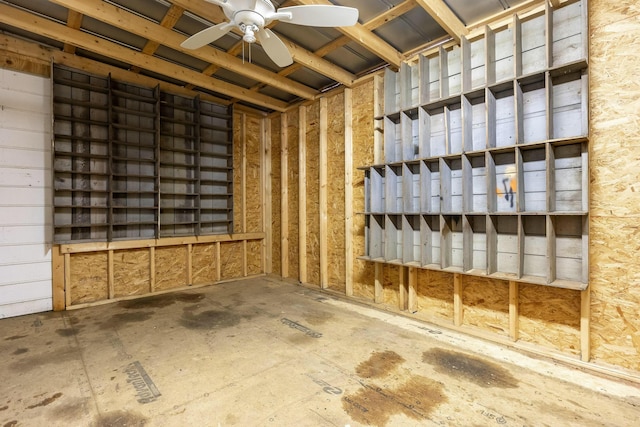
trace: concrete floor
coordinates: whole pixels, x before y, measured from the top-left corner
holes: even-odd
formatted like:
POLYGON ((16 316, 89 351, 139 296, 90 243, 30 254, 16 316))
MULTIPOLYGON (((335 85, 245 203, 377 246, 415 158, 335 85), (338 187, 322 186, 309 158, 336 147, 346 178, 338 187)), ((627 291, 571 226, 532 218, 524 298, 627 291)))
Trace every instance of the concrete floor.
POLYGON ((4 358, 0 368, 0 426, 362 426, 442 425, 447 426, 637 426, 640 422, 640 391, 637 387, 530 357, 496 345, 329 296, 316 291, 265 277, 67 312, 34 315, 0 320, 0 351, 4 358))

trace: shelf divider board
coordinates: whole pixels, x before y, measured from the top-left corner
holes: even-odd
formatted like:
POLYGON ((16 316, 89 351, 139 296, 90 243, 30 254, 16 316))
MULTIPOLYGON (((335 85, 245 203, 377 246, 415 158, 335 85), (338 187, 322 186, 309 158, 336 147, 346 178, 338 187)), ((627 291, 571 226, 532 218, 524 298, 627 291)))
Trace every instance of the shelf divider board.
POLYGON ((468 92, 472 87, 472 61, 471 42, 464 36, 460 36, 461 52, 461 75, 462 73, 461 83, 462 93, 468 92))
POLYGON ((520 55, 520 67, 516 72, 516 76, 527 75, 544 71, 547 67, 547 56, 546 52, 547 48, 546 33, 546 17, 543 13, 543 15, 527 18, 523 20, 517 19, 518 25, 520 29, 520 37, 516 39, 518 48, 520 55))
POLYGON ((513 35, 514 57, 514 76, 518 77, 524 74, 522 72, 523 68, 523 53, 522 22, 520 18, 517 14, 513 14, 513 35))
POLYGON ((463 134, 462 111, 461 104, 458 103, 446 105, 444 108, 445 116, 445 137, 447 154, 460 154, 463 150, 463 134))
POLYGON ((374 144, 373 161, 376 166, 384 162, 384 128, 385 98, 385 92, 384 85, 385 79, 378 74, 374 75, 374 144))
POLYGON ((426 158, 432 156, 431 151, 431 119, 429 113, 422 107, 418 107, 418 127, 419 149, 419 158, 426 158))
POLYGON ((545 212, 547 209, 547 203, 546 199, 547 193, 546 153, 545 146, 521 148, 518 149, 518 199, 520 212, 545 212))
POLYGON ((419 105, 425 105, 431 101, 430 90, 430 63, 429 58, 422 54, 420 54, 418 58, 419 76, 420 76, 419 83, 419 105))
POLYGON ((447 154, 447 143, 445 119, 445 111, 444 106, 428 111, 429 119, 429 149, 430 157, 442 156, 447 154))
POLYGON ((384 208, 384 212, 394 214, 398 214, 402 213, 404 208, 403 203, 403 167, 402 163, 397 165, 387 165, 385 173, 385 188, 386 196, 385 194, 386 205, 384 208))
POLYGON ((400 111, 400 87, 398 73, 395 72, 387 68, 384 74, 384 110, 386 115, 397 113, 400 111))
POLYGON ((371 195, 370 200, 370 212, 379 214, 385 212, 386 201, 385 178, 385 167, 371 167, 370 172, 371 195))
POLYGON ((587 6, 578 1, 567 5, 561 8, 552 8, 551 13, 552 30, 551 33, 552 55, 552 61, 551 66, 555 66, 585 59, 587 55, 588 42, 586 26, 587 20, 587 6))
POLYGON ((588 136, 588 116, 585 111, 588 111, 588 81, 586 73, 581 70, 575 72, 551 78, 550 100, 551 120, 553 130, 549 139, 553 139, 588 136))
POLYGON ((402 212, 410 214, 416 214, 420 212, 421 208, 421 165, 418 161, 414 163, 404 163, 403 168, 402 193, 403 207, 402 212))
POLYGON ((550 215, 546 215, 546 224, 547 246, 548 269, 547 274, 547 284, 553 283, 556 279, 557 275, 557 271, 556 267, 557 263, 556 257, 557 253, 556 238, 556 230, 554 222, 554 218, 550 215))
POLYGON ((496 99, 495 95, 490 88, 486 88, 485 93, 485 100, 486 108, 485 106, 486 116, 485 122, 486 128, 486 147, 490 149, 496 147, 496 99))
POLYGON ((402 113, 395 113, 392 115, 385 116, 384 121, 384 157, 386 163, 394 163, 402 160, 402 128, 401 119, 402 113))
POLYGON ((441 263, 440 216, 438 215, 421 215, 421 240, 422 244, 421 251, 421 263, 422 267, 433 266, 441 267, 441 263))
POLYGON ((403 235, 402 242, 402 260, 403 264, 420 265, 421 261, 421 238, 420 215, 402 215, 402 231, 403 235))
POLYGON ((400 118, 402 131, 401 132, 402 158, 403 161, 409 161, 417 159, 420 154, 420 125, 419 108, 413 108, 413 109, 402 112, 400 118))
POLYGON ((448 51, 441 46, 439 48, 439 64, 440 62, 439 70, 440 74, 439 78, 440 86, 440 99, 448 98, 450 94, 449 89, 449 70, 448 51))
POLYGON ((385 261, 393 263, 402 263, 403 256, 402 252, 403 248, 402 237, 403 239, 403 232, 402 228, 403 224, 402 219, 402 215, 396 215, 385 215, 385 242, 384 257, 385 261))

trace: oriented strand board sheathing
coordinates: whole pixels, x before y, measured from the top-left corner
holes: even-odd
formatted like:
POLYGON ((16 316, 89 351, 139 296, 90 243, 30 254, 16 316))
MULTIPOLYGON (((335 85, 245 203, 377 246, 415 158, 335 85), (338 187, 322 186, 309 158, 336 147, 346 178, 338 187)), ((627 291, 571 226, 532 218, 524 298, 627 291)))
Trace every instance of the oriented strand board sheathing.
MULTIPOLYGON (((373 119, 374 115, 373 80, 366 83, 353 88, 352 94, 353 100, 353 204, 354 217, 353 222, 353 245, 354 257, 362 256, 365 252, 364 228, 365 224, 364 215, 358 214, 364 212, 364 173, 358 167, 373 164, 373 119)), ((354 296, 373 300, 374 291, 374 264, 356 259, 354 264, 353 281, 354 296)))
POLYGON ((187 285, 187 246, 169 246, 162 248, 156 248, 156 282, 155 291, 161 291, 171 289, 180 288, 187 285))
POLYGON ((243 277, 243 242, 221 242, 220 247, 221 273, 221 280, 228 280, 243 277))
POLYGON ((262 250, 263 244, 261 240, 256 241, 247 241, 247 275, 255 275, 259 274, 264 273, 263 262, 263 252, 262 250))
POLYGON ((113 257, 114 279, 114 297, 119 297, 137 295, 142 295, 150 292, 150 254, 148 248, 140 249, 115 251, 113 257))
POLYGON ((320 286, 320 248, 319 239, 320 235, 319 220, 319 135, 319 102, 316 102, 307 107, 306 116, 307 120, 306 139, 306 170, 307 174, 306 179, 306 194, 301 195, 301 202, 306 202, 307 218, 306 216, 307 234, 307 245, 306 249, 307 263, 307 283, 320 286))
POLYGON ((272 265, 272 273, 278 275, 282 275, 281 260, 281 239, 282 235, 281 224, 281 202, 282 198, 281 185, 281 175, 282 171, 281 158, 282 143, 281 138, 281 116, 277 116, 271 120, 271 161, 272 181, 271 202, 272 218, 271 222, 272 244, 272 255, 271 259, 272 265))
POLYGON ((400 267, 396 265, 384 264, 383 267, 383 278, 382 282, 383 288, 383 305, 395 310, 399 310, 399 281, 400 267))
POLYGON ((243 191, 244 187, 243 178, 243 170, 244 153, 246 142, 246 113, 241 113, 235 112, 233 122, 233 222, 233 229, 234 233, 241 233, 247 231, 243 229, 243 191))
POLYGON ((482 277, 468 276, 462 276, 463 285, 462 300, 464 313, 463 324, 480 328, 484 330, 507 336, 509 335, 509 286, 508 281, 497 280, 482 277))
POLYGON ((327 99, 328 114, 327 133, 328 146, 327 161, 327 182, 328 246, 327 250, 329 268, 328 273, 329 288, 345 293, 345 259, 344 255, 345 249, 345 172, 344 168, 345 162, 344 139, 345 123, 344 92, 327 99))
POLYGON ((580 350, 580 291, 525 284, 519 284, 519 339, 570 354, 579 354, 580 350))
POLYGON ((194 285, 209 284, 216 282, 217 278, 216 251, 216 244, 197 244, 192 246, 192 280, 194 285))
POLYGON ((417 299, 418 303, 418 311, 415 315, 425 320, 437 320, 451 322, 453 321, 454 284, 453 279, 454 275, 451 273, 433 270, 428 270, 418 269, 417 299))
POLYGON ((623 0, 616 2, 601 0, 589 0, 591 29, 590 34, 590 143, 590 250, 591 324, 591 352, 592 360, 640 371, 640 319, 637 314, 640 303, 640 264, 636 258, 640 245, 640 234, 637 215, 640 202, 640 171, 636 160, 640 158, 640 121, 637 116, 640 109, 640 86, 635 75, 640 66, 640 41, 637 36, 640 31, 640 7, 636 0, 623 0))
POLYGON ((71 305, 93 302, 108 299, 108 256, 106 252, 100 252, 98 253, 91 253, 71 254, 70 260, 71 300, 71 305))
POLYGON ((246 214, 247 228, 244 232, 258 232, 263 231, 263 201, 262 196, 265 186, 263 180, 262 163, 261 124, 262 118, 250 115, 247 116, 246 139, 247 143, 246 148, 246 201, 246 214))
POLYGON ((287 115, 287 134, 288 164, 286 168, 288 175, 288 192, 289 196, 288 203, 289 230, 289 253, 288 257, 289 265, 289 278, 299 279, 299 237, 298 233, 299 227, 299 205, 300 201, 299 192, 299 110, 294 107, 287 115))

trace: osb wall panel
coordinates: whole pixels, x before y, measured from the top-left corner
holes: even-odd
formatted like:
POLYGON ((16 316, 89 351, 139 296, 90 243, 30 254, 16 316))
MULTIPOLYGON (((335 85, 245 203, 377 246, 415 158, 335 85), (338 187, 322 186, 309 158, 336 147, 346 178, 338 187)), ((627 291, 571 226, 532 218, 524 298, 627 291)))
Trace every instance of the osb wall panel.
POLYGON ((315 102, 306 108, 306 165, 306 194, 301 195, 301 199, 306 203, 306 211, 307 215, 306 220, 307 234, 306 238, 307 276, 307 283, 316 285, 320 285, 320 261, 319 238, 320 233, 319 226, 319 217, 320 213, 319 208, 319 102, 315 102))
POLYGON ((108 260, 106 251, 101 253, 71 254, 70 259, 71 293, 71 304, 79 304, 108 299, 108 260))
POLYGON ((591 111, 590 132, 590 254, 591 322, 591 353, 593 361, 612 364, 640 371, 640 318, 637 314, 640 303, 640 264, 637 259, 640 242, 637 211, 640 204, 640 170, 635 162, 628 159, 640 159, 640 122, 638 116, 640 109, 640 84, 635 76, 640 67, 640 5, 634 0, 611 2, 603 0, 590 0, 589 8, 591 28, 590 33, 590 107, 591 111))
POLYGON ((244 186, 243 181, 242 167, 244 148, 246 144, 246 136, 245 127, 246 113, 234 113, 233 126, 233 215, 233 227, 234 233, 241 233, 246 231, 243 228, 243 190, 244 186))
POLYGON ((220 244, 221 260, 221 280, 226 280, 243 277, 243 242, 224 242, 220 244))
POLYGON ((247 241, 247 275, 255 275, 259 274, 264 273, 263 264, 263 245, 262 241, 247 241))
POLYGON ((282 144, 281 137, 281 116, 277 116, 271 120, 271 190, 271 225, 272 245, 271 270, 273 274, 282 275, 281 260, 281 241, 282 237, 281 228, 281 203, 282 199, 281 184, 281 176, 282 172, 281 157, 282 144))
POLYGON ((288 214, 289 252, 288 256, 289 270, 288 278, 299 279, 299 185, 299 113, 298 109, 293 109, 287 113, 287 135, 286 148, 288 151, 288 163, 286 166, 288 181, 288 214))
POLYGON ((397 310, 400 309, 399 300, 399 283, 400 267, 395 265, 384 264, 383 269, 382 286, 383 284, 383 299, 382 303, 389 308, 397 310))
POLYGON ((198 244, 192 246, 192 280, 194 285, 207 284, 214 283, 217 279, 216 250, 216 244, 198 244))
POLYGON ((246 232, 258 232, 263 231, 263 200, 264 184, 262 176, 262 159, 261 128, 262 118, 250 115, 247 115, 247 123, 246 136, 247 140, 246 151, 246 184, 245 188, 246 196, 246 217, 247 225, 246 232))
POLYGON ((345 174, 345 147, 344 140, 345 122, 344 93, 327 98, 328 115, 327 134, 328 138, 327 151, 327 196, 328 204, 327 208, 328 218, 328 261, 329 267, 328 276, 329 288, 344 293, 346 288, 345 275, 345 174))
POLYGON ((416 316, 426 320, 436 320, 449 322, 453 322, 453 316, 454 312, 453 307, 454 295, 453 274, 439 271, 418 269, 417 296, 418 310, 416 316))
MULTIPOLYGON (((363 255, 365 250, 364 231, 365 220, 363 215, 357 214, 364 211, 364 173, 358 167, 372 164, 374 159, 373 154, 373 121, 374 113, 373 80, 353 88, 352 92, 353 106, 352 116, 353 124, 353 209, 354 213, 352 234, 353 242, 354 259, 363 255)), ((374 299, 374 264, 357 259, 354 263, 353 280, 353 286, 354 296, 369 299, 374 299)))
POLYGON ((187 246, 175 246, 173 247, 161 247, 155 249, 155 258, 156 278, 155 291, 167 290, 187 286, 187 246))
POLYGON ((542 286, 519 284, 519 336, 520 340, 537 344, 566 353, 572 353, 578 355, 580 351, 580 303, 581 299, 579 291, 542 286))
POLYGON ((509 287, 508 282, 481 277, 469 276, 462 275, 462 281, 463 285, 462 298, 464 314, 463 319, 463 324, 469 325, 500 334, 509 336, 509 287))
POLYGON ((150 252, 148 248, 142 249, 115 251, 113 256, 114 280, 114 297, 119 297, 137 295, 142 295, 150 292, 150 252))

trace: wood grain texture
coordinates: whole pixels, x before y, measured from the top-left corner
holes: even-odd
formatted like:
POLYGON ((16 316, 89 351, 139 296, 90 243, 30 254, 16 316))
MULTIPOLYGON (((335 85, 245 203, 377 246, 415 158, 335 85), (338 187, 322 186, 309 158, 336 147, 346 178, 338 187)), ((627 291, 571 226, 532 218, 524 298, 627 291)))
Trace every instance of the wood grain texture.
POLYGON ((289 273, 288 278, 299 279, 299 205, 300 201, 299 188, 299 109, 292 109, 287 115, 287 139, 288 157, 289 161, 287 166, 288 180, 288 189, 289 199, 288 203, 289 229, 289 273))
POLYGON ((315 102, 307 107, 306 134, 306 194, 300 195, 301 203, 306 202, 306 225, 307 229, 306 248, 307 274, 307 283, 320 286, 320 239, 319 216, 320 214, 319 203, 319 119, 320 113, 319 102, 315 102))
POLYGON ((193 284, 195 285, 215 283, 217 279, 216 250, 216 244, 212 243, 210 244, 192 245, 192 268, 193 284))
POLYGON ((138 249, 136 250, 114 251, 113 261, 114 275, 114 297, 141 295, 148 293, 150 288, 150 257, 148 249, 138 249))
POLYGON ((462 297, 464 310, 463 324, 507 336, 509 335, 509 286, 508 281, 498 280, 481 277, 469 276, 464 276, 462 297))
POLYGON ((156 248, 155 253, 156 278, 155 291, 167 290, 187 286, 187 246, 174 246, 172 247, 164 247, 156 248))
POLYGON ((328 98, 328 124, 327 135, 328 139, 327 150, 327 187, 328 239, 328 246, 327 251, 329 268, 328 273, 329 288, 344 293, 345 289, 345 212, 345 148, 344 139, 345 123, 344 94, 340 93, 328 98))
POLYGON ((271 119, 271 179, 272 183, 271 202, 271 220, 272 246, 271 244, 272 255, 271 259, 272 265, 272 273, 278 275, 282 275, 281 248, 282 244, 281 209, 282 194, 281 187, 281 175, 282 171, 281 156, 282 147, 281 134, 281 116, 277 116, 271 119))
POLYGON ((549 287, 524 284, 519 284, 519 336, 520 340, 532 343, 565 353, 578 355, 580 351, 580 291, 549 287))
POLYGON ((254 232, 263 231, 263 205, 262 201, 264 186, 262 169, 263 165, 262 156, 261 133, 261 122, 262 118, 251 115, 247 115, 246 140, 246 184, 245 188, 246 196, 246 215, 247 232, 254 232))
POLYGON ((243 203, 244 197, 244 178, 242 166, 246 141, 246 113, 242 112, 234 112, 233 123, 233 222, 233 227, 234 233, 244 232, 243 225, 243 211, 244 207, 243 203))
POLYGON ((243 242, 224 242, 220 244, 221 270, 221 280, 228 280, 243 277, 243 242))
POLYGON ((401 267, 395 265, 385 264, 383 265, 382 286, 383 286, 382 301, 383 305, 395 310, 400 310, 399 280, 400 276, 399 276, 401 267))
POLYGON ((640 371, 640 319, 637 314, 640 303, 640 264, 637 259, 637 252, 640 247, 640 229, 638 225, 638 207, 640 203, 640 171, 635 160, 640 159, 640 121, 638 117, 640 109, 640 84, 637 79, 630 78, 640 66, 640 41, 637 36, 640 31, 640 5, 632 0, 609 2, 602 0, 589 0, 589 16, 591 25, 590 38, 590 193, 591 214, 590 221, 590 270, 589 279, 591 290, 590 340, 592 361, 614 365, 640 371))
POLYGON ((70 264, 71 298, 70 305, 86 303, 108 299, 108 274, 107 269, 108 265, 106 252, 101 253, 72 254, 70 257, 70 264))
POLYGON ((419 269, 417 273, 417 299, 418 311, 415 315, 425 320, 438 320, 453 323, 454 307, 453 308, 454 297, 453 274, 434 270, 427 270, 419 269))
POLYGON ((247 275, 255 275, 264 273, 264 263, 262 247, 263 247, 263 242, 260 240, 256 241, 247 241, 247 275))

